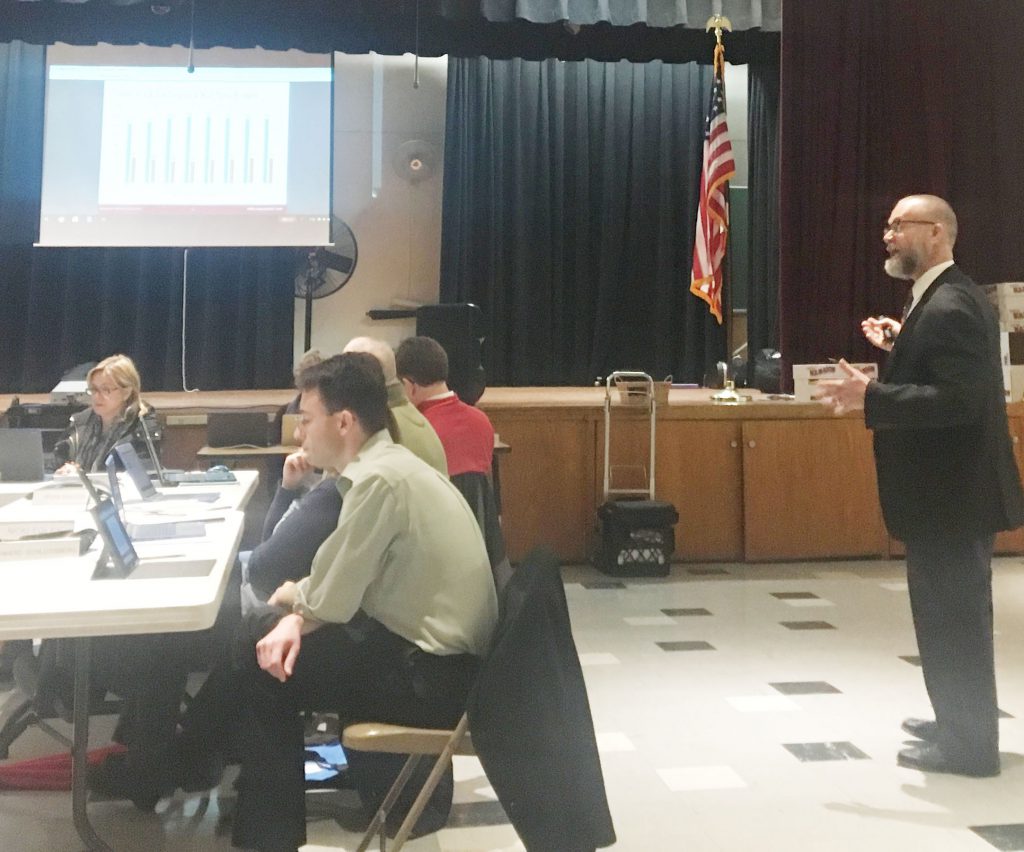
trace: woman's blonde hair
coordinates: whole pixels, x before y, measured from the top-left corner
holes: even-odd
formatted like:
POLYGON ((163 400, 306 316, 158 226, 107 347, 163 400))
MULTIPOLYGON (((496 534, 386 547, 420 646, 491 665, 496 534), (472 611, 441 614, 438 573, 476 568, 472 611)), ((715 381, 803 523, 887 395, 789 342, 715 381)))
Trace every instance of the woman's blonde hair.
POLYGON ((145 412, 145 407, 141 400, 141 381, 138 371, 131 358, 123 354, 115 354, 104 359, 95 365, 87 375, 87 382, 91 387, 95 376, 100 375, 108 377, 120 388, 127 389, 129 393, 124 405, 124 419, 131 419, 145 412))

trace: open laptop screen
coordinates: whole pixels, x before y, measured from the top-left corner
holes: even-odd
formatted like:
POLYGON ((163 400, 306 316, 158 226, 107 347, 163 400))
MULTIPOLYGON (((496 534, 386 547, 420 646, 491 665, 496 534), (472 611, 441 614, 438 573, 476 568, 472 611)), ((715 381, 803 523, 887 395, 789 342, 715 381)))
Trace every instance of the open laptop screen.
POLYGON ((42 433, 40 429, 21 429, 1 428, 0 433, 0 481, 13 482, 35 482, 42 481, 44 477, 44 463, 42 433))
POLYGON ((117 460, 114 453, 112 451, 107 457, 105 461, 105 467, 107 472, 111 497, 119 514, 124 517, 123 501, 117 476, 118 469, 117 460))
POLYGON ((134 570, 138 563, 138 557, 131 540, 112 501, 103 499, 91 511, 111 561, 113 573, 121 577, 126 577, 134 570))
POLYGON ((157 494, 155 487, 135 449, 130 443, 120 443, 113 448, 113 453, 134 484, 140 495, 144 500, 149 499, 157 494))

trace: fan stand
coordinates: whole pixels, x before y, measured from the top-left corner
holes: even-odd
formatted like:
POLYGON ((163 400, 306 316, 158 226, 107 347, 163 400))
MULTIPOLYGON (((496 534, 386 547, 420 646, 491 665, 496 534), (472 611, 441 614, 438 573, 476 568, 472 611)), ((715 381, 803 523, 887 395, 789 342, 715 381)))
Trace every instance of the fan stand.
POLYGON ((307 287, 305 295, 305 318, 304 347, 303 352, 309 352, 311 349, 313 294, 313 287, 307 287))
POLYGON ((334 243, 328 246, 319 246, 301 250, 295 272, 295 297, 304 299, 305 307, 304 351, 309 352, 312 347, 312 315, 314 299, 332 295, 347 283, 356 265, 358 255, 355 237, 350 227, 340 220, 333 218, 331 231, 334 243))

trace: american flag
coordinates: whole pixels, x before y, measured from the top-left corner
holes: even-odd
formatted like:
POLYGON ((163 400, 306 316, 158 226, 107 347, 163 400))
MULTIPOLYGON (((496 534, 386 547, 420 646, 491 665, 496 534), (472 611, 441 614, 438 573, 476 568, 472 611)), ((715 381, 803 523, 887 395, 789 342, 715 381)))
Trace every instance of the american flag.
POLYGON ((709 108, 706 120, 699 202, 692 267, 690 291, 707 302, 718 323, 722 324, 722 273, 721 264, 725 254, 728 232, 728 216, 727 183, 735 174, 735 164, 727 128, 724 85, 724 46, 719 43, 714 51, 714 74, 709 108))

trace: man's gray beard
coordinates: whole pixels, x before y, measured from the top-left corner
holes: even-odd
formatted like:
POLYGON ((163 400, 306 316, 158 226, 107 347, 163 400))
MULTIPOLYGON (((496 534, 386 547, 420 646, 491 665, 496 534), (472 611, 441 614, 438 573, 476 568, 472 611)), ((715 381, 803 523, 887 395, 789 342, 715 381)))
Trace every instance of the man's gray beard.
POLYGON ((916 259, 907 254, 901 254, 896 256, 888 257, 884 264, 884 271, 891 277, 898 279, 908 280, 912 280, 916 277, 913 273, 916 263, 916 259))

